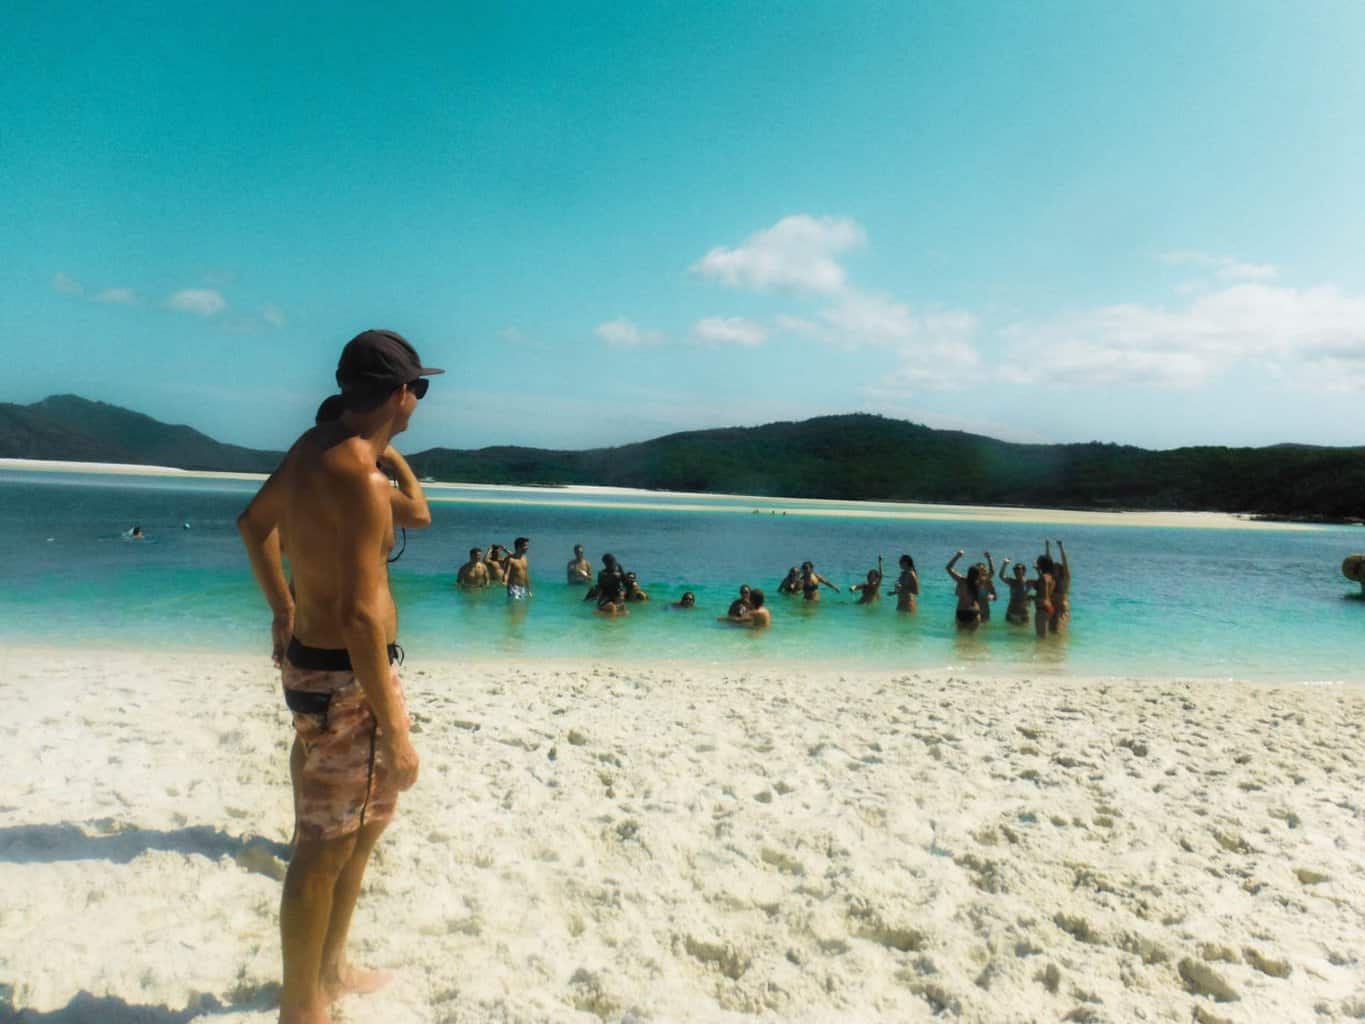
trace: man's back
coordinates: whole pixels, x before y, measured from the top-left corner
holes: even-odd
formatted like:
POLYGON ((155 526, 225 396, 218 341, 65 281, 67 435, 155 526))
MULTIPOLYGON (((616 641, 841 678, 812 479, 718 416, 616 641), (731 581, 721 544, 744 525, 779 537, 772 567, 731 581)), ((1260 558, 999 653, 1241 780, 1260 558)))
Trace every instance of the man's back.
POLYGON ((392 516, 387 496, 389 481, 368 458, 370 452, 361 439, 347 434, 340 426, 328 424, 308 431, 296 442, 268 485, 279 492, 268 497, 279 505, 279 530, 282 549, 290 564, 295 595, 294 634, 305 645, 326 648, 346 647, 341 598, 358 583, 344 567, 346 560, 338 559, 338 550, 353 537, 344 536, 357 511, 353 506, 374 491, 381 497, 386 520, 375 530, 367 530, 359 539, 363 546, 358 558, 378 566, 382 584, 364 596, 377 608, 387 643, 396 639, 396 611, 382 567, 393 542, 392 516))

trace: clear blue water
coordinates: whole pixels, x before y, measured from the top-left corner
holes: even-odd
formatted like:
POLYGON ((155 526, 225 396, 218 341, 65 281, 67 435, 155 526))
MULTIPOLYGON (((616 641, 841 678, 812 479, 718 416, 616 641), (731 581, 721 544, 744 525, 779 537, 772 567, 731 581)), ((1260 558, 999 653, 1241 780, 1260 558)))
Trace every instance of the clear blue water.
MULTIPOLYGON (((405 648, 426 657, 587 658, 624 661, 798 661, 928 669, 954 666, 981 672, 1068 672, 1109 676, 1231 678, 1273 681, 1365 681, 1356 643, 1365 633, 1365 602, 1338 571, 1344 555, 1365 549, 1365 530, 1355 526, 1282 531, 1035 525, 893 518, 894 506, 825 503, 820 516, 767 514, 769 509, 811 509, 810 503, 724 497, 567 494, 559 491, 437 487, 431 529, 409 532, 406 552, 392 570, 405 648), (993 623, 970 635, 953 628, 953 591, 942 566, 956 548, 1031 561, 1045 535, 1065 537, 1074 570, 1071 635, 1044 641, 1003 621, 1004 586, 993 623), (600 620, 564 580, 563 567, 578 541, 595 561, 607 549, 637 573, 655 599, 622 620, 600 620), (531 537, 535 598, 510 607, 500 591, 467 594, 453 588, 453 573, 472 545, 506 544, 519 534, 531 537), (903 551, 917 559, 923 591, 918 615, 897 615, 893 601, 859 608, 846 593, 882 553, 891 567, 903 551), (715 623, 742 582, 765 587, 777 624, 756 634, 715 623), (785 569, 806 559, 846 590, 813 606, 775 594, 785 569), (687 614, 666 607, 686 588, 696 591, 700 608, 687 614)), ((268 617, 238 540, 234 519, 256 488, 257 482, 0 470, 0 642, 261 651, 268 646, 268 617), (138 522, 150 539, 132 543, 121 534, 138 522)))

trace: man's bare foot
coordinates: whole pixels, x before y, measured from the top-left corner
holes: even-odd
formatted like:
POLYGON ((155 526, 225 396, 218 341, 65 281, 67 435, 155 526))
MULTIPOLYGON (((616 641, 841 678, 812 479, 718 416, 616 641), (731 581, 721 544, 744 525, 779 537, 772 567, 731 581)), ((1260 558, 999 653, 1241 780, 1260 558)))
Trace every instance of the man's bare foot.
POLYGON ((362 995, 371 993, 382 988, 392 980, 392 973, 384 971, 362 968, 345 964, 334 974, 325 974, 321 983, 324 996, 330 1003, 350 994, 362 995))

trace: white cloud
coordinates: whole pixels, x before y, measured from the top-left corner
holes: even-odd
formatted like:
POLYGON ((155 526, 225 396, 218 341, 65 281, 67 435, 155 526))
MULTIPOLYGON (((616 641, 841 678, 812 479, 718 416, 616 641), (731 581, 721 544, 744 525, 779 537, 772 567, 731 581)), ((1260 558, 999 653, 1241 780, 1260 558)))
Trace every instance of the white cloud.
POLYGON ((732 288, 762 291, 786 290, 827 294, 840 291, 845 286, 845 271, 835 258, 838 254, 865 245, 866 237, 863 227, 851 219, 842 217, 814 217, 803 213, 784 218, 771 227, 752 235, 737 248, 715 247, 692 267, 693 271, 732 288))
POLYGON ((1009 348, 1002 376, 1026 384, 1043 380, 1084 386, 1123 383, 1187 388, 1201 385, 1234 365, 1245 363, 1268 365, 1287 372, 1310 373, 1339 382, 1365 378, 1365 297, 1350 296, 1329 285, 1302 290, 1257 283, 1235 285, 1194 298, 1185 308, 1171 310, 1132 304, 1106 307, 1041 322, 1012 324, 1000 333, 1009 348))
POLYGON ((850 349, 868 345, 877 345, 909 342, 916 329, 909 307, 887 296, 848 289, 840 295, 835 304, 821 311, 819 315, 826 328, 824 336, 827 340, 850 349))
POLYGON ((703 341, 718 344, 731 344, 747 347, 755 347, 761 345, 767 337, 767 328, 758 322, 738 317, 725 318, 719 317, 710 317, 700 320, 694 327, 693 332, 695 337, 703 341))
POLYGON ((266 304, 261 311, 261 316, 268 325, 278 328, 284 326, 286 322, 285 316, 282 310, 277 306, 273 304, 266 304))
POLYGON ((643 329, 628 319, 622 317, 615 320, 600 324, 594 329, 594 333, 612 347, 640 347, 660 344, 666 339, 662 331, 643 329))
POLYGON ((106 288, 94 297, 94 301, 104 303, 135 305, 139 300, 137 292, 129 288, 115 287, 117 288, 106 288))
POLYGON ((84 290, 82 285, 66 274, 62 272, 55 273, 51 280, 51 284, 54 290, 67 294, 81 295, 84 290))
POLYGON ((221 293, 214 289, 184 289, 173 294, 167 301, 167 308, 200 316, 214 316, 224 311, 228 305, 221 293))
POLYGON ((1193 250, 1178 250, 1161 254, 1160 259, 1164 262, 1178 266, 1190 266, 1209 272, 1221 281, 1255 281, 1272 280, 1278 277, 1279 271, 1275 265, 1245 262, 1229 256, 1193 250))

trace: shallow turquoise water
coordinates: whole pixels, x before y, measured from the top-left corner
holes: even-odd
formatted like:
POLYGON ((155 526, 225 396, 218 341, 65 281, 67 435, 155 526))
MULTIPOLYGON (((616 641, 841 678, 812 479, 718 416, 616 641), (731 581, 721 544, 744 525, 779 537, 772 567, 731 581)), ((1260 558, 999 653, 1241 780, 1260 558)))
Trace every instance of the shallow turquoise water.
MULTIPOLYGON (((780 661, 861 664, 919 669, 953 666, 988 672, 1068 672, 1114 676, 1178 676, 1300 681, 1365 681, 1355 642, 1365 634, 1365 602, 1338 571, 1344 555, 1365 549, 1365 530, 1350 527, 1278 531, 1034 525, 867 517, 891 506, 830 505, 821 517, 752 514, 756 499, 572 495, 480 488, 437 491, 459 499, 434 505, 431 529, 409 533, 407 551, 391 572, 402 615, 402 642, 412 655, 426 657, 588 658, 627 661, 780 661), (1003 621, 1003 585, 994 622, 972 635, 954 629, 952 586, 942 567, 956 548, 1031 561, 1045 536, 1062 533, 1073 564, 1073 622, 1069 638, 1044 641, 1003 621), (594 559, 611 549, 657 599, 617 621, 599 619, 563 579, 563 565, 580 540, 594 559), (510 607, 500 591, 466 595, 453 589, 453 574, 471 546, 510 541, 519 533, 531 537, 535 598, 510 607), (923 591, 918 615, 897 615, 893 601, 858 608, 846 593, 882 553, 891 567, 903 551, 916 557, 923 591), (777 625, 758 634, 715 623, 742 581, 766 589, 777 625), (808 558, 846 591, 811 606, 775 594, 785 569, 808 558), (685 589, 697 591, 700 608, 688 614, 665 607, 685 589), (565 506, 565 500, 595 502, 595 507, 565 506), (680 502, 706 511, 667 508, 680 502)), ((256 482, 0 471, 0 642, 265 650, 269 623, 236 534, 234 518, 257 487, 256 482), (150 539, 131 543, 120 535, 137 522, 150 539)), ((811 507, 804 503, 761 499, 762 510, 811 507)))

